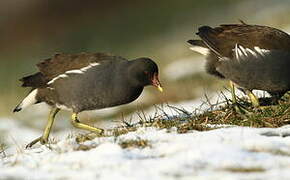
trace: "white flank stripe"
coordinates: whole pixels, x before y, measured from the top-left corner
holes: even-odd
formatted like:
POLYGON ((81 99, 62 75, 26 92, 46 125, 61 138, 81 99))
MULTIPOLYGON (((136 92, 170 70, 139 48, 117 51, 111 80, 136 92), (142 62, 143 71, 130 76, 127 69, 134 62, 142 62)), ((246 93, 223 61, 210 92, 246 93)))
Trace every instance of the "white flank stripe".
POLYGON ((238 60, 242 60, 250 56, 253 56, 257 58, 260 56, 264 57, 268 52, 269 54, 270 50, 262 49, 256 46, 255 46, 253 50, 248 48, 245 49, 245 48, 240 45, 236 44, 234 49, 233 50, 235 54, 236 59, 238 60))
POLYGON ((100 63, 91 63, 90 66, 95 66, 100 65, 100 63))
POLYGON ((57 80, 61 78, 65 78, 68 77, 69 74, 82 74, 89 69, 95 66, 100 65, 100 63, 92 63, 87 66, 80 69, 75 69, 67 71, 63 74, 61 74, 58 76, 54 78, 47 83, 49 85, 53 83, 57 80))
POLYGON ((235 49, 232 50, 236 53, 235 54, 236 59, 239 59, 238 49, 238 45, 236 43, 235 45, 235 49))
POLYGON ((101 64, 99 63, 92 63, 87 66, 82 68, 81 67, 81 71, 85 72, 86 71, 92 67, 99 65, 101 64))
POLYGON ((66 74, 62 74, 54 78, 47 83, 48 85, 51 84, 58 79, 68 77, 66 74))
POLYGON ((243 56, 247 56, 247 53, 244 47, 239 45, 240 50, 241 49, 243 56))
POLYGON ((256 53, 252 50, 248 48, 246 48, 246 51, 252 54, 253 56, 258 57, 257 54, 258 53, 256 53))
POLYGON ((21 103, 19 106, 19 108, 23 109, 27 107, 36 103, 37 102, 36 97, 38 90, 39 89, 37 89, 33 90, 31 93, 30 92, 26 98, 25 96, 25 98, 21 103))
POLYGON ((246 51, 248 50, 243 47, 243 46, 236 44, 235 47, 236 48, 232 50, 235 52, 235 56, 238 61, 243 60, 248 57, 250 52, 246 51))
POLYGON ((67 74, 73 73, 76 74, 82 74, 84 72, 80 70, 70 70, 65 72, 67 74))
POLYGON ((238 61, 239 60, 245 56, 242 50, 238 44, 237 49, 238 55, 237 56, 238 61))
POLYGON ((256 52, 260 54, 262 56, 266 56, 264 55, 270 52, 270 50, 262 49, 256 46, 254 48, 256 52))
POLYGON ((65 74, 61 74, 60 76, 59 74, 59 78, 64 78, 69 76, 65 74))
POLYGON ((198 46, 193 46, 191 47, 190 48, 190 49, 201 54, 206 56, 210 54, 210 49, 204 47, 198 46))

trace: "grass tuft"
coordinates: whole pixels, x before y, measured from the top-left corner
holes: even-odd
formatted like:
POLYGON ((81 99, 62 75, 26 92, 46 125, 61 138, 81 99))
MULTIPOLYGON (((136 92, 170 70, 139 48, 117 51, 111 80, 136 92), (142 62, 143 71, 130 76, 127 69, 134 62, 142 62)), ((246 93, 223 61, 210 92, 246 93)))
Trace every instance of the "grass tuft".
POLYGON ((235 173, 255 173, 263 172, 267 171, 263 168, 259 167, 227 167, 229 168, 224 168, 223 170, 235 173))
MULTIPOLYGON (((152 117, 147 117, 143 111, 139 112, 140 121, 133 123, 130 121, 128 122, 123 119, 122 126, 111 129, 109 129, 105 135, 100 135, 105 137, 112 136, 116 137, 129 132, 135 131, 140 127, 154 127, 160 129, 169 129, 176 128, 178 133, 186 133, 192 131, 206 131, 224 127, 229 125, 232 126, 243 126, 259 128, 265 128, 263 127, 274 128, 290 124, 290 96, 286 95, 283 100, 277 105, 263 106, 259 108, 253 108, 251 104, 245 98, 238 99, 238 103, 245 109, 247 110, 247 113, 243 113, 237 112, 229 99, 226 99, 222 102, 216 102, 215 104, 211 104, 208 97, 205 103, 209 108, 203 112, 201 108, 197 109, 193 112, 187 112, 186 110, 168 105, 156 106, 156 111, 162 112, 162 115, 157 113, 152 117), (172 117, 164 111, 164 106, 171 108, 173 112, 178 112, 179 115, 172 117)), ((76 138, 78 143, 93 139, 101 136, 90 133, 90 134, 79 136, 76 138)), ((126 142, 121 145, 125 147, 140 143, 142 142, 126 142)))
POLYGON ((0 157, 6 157, 5 149, 7 148, 5 144, 1 144, 0 142, 0 157))
POLYGON ((147 140, 138 138, 137 140, 128 140, 120 141, 119 144, 123 149, 134 148, 142 148, 151 147, 151 145, 149 141, 147 140))

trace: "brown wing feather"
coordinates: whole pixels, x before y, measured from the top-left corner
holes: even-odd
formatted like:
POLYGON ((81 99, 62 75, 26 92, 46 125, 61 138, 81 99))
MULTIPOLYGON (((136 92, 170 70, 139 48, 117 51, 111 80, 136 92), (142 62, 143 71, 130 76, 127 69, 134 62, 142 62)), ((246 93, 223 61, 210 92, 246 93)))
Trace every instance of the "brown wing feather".
POLYGON ((23 82, 22 86, 25 87, 40 88, 47 87, 47 83, 55 77, 66 72, 66 71, 76 69, 80 69, 87 66, 91 63, 95 63, 103 61, 112 60, 127 60, 119 56, 116 56, 104 53, 82 53, 78 54, 57 54, 55 55, 51 58, 45 60, 37 64, 37 66, 40 71, 32 75, 24 77, 19 80, 23 82))
POLYGON ((208 26, 204 26, 199 28, 199 32, 197 33, 210 49, 212 49, 218 56, 222 56, 231 58, 233 55, 233 50, 236 44, 240 44, 244 47, 253 48, 257 46, 263 49, 268 49, 283 50, 290 51, 290 36, 286 33, 280 30, 271 27, 255 25, 239 24, 225 24, 215 28, 212 28, 208 26))
POLYGON ((109 60, 118 60, 122 59, 124 60, 125 59, 119 56, 114 56, 109 54, 103 53, 82 53, 80 54, 57 54, 53 57, 49 59, 44 60, 44 61, 37 64, 37 66, 42 74, 46 77, 46 79, 50 80, 59 75, 64 73, 66 71, 74 69, 79 69, 87 66, 91 63, 94 63, 109 60))

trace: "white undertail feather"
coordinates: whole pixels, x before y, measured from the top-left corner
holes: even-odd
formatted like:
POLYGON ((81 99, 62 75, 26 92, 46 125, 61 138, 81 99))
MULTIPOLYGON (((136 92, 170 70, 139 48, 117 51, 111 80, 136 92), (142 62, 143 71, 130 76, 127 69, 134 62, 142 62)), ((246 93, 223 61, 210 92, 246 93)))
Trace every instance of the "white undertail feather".
POLYGON ((201 54, 206 56, 210 54, 210 49, 204 47, 198 46, 193 46, 191 47, 190 48, 190 49, 201 54))
POLYGON ((36 89, 34 90, 27 95, 29 96, 26 96, 23 100, 14 110, 14 112, 20 111, 21 110, 27 107, 36 103, 37 103, 36 94, 37 96, 38 89, 36 89))
POLYGON ((69 76, 69 74, 82 74, 89 69, 95 66, 100 65, 100 63, 90 63, 89 65, 80 69, 77 69, 69 70, 64 73, 59 75, 51 80, 47 83, 48 85, 53 83, 54 82, 58 79, 63 78, 65 78, 69 76))

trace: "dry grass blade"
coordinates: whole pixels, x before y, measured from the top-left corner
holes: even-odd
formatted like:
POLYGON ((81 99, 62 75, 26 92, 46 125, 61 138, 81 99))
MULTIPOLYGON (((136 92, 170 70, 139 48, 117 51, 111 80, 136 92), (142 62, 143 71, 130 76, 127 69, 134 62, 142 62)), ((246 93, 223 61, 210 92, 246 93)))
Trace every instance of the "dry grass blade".
MULTIPOLYGON (((285 97, 283 101, 278 105, 267 106, 262 108, 253 108, 250 103, 247 102, 246 99, 240 98, 238 100, 241 105, 247 109, 251 113, 242 114, 235 111, 229 99, 228 100, 222 91, 215 103, 211 103, 210 98, 205 94, 206 101, 192 112, 191 113, 181 108, 172 106, 168 104, 162 105, 154 105, 155 112, 153 117, 148 117, 142 109, 137 114, 140 120, 134 123, 131 118, 129 122, 122 118, 122 126, 107 130, 109 132, 116 137, 129 132, 136 131, 138 127, 154 127, 162 129, 170 129, 174 127, 176 128, 178 133, 186 133, 193 130, 201 131, 205 131, 223 127, 222 125, 245 126, 261 128, 264 127, 269 127, 273 128, 282 126, 290 123, 290 104, 289 95, 285 97), (168 114, 169 110, 178 114, 174 116, 168 114), (203 107, 206 105, 208 107, 205 111, 203 107)), ((84 140, 89 140, 94 139, 89 136, 84 140)), ((111 135, 102 135, 106 137, 111 135)))

